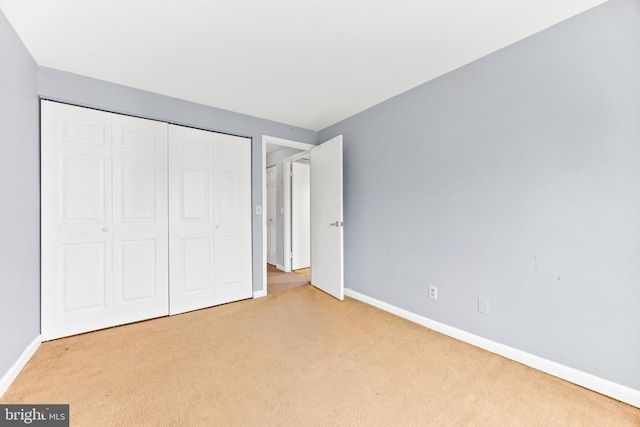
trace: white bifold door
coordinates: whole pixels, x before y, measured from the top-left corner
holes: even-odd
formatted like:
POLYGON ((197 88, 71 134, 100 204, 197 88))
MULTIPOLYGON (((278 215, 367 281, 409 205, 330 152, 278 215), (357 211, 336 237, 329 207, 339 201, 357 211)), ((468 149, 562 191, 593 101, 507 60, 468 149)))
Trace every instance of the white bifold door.
POLYGON ((169 125, 170 243, 170 315, 252 297, 251 232, 251 139, 178 126, 169 125))
POLYGON ((251 256, 251 150, 250 139, 209 132, 42 100, 41 136, 42 276, 41 296, 42 338, 47 340, 252 297, 251 256))
POLYGON ((42 254, 42 337, 46 340, 168 314, 167 181, 167 124, 43 101, 41 134, 42 254))

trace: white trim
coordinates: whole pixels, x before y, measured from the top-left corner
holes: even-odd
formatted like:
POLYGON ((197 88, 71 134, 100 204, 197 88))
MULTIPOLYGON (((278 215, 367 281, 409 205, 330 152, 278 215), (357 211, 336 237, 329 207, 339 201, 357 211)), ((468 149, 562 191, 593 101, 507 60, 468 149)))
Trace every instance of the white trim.
POLYGON ((636 390, 564 365, 543 358, 490 340, 416 314, 360 293, 346 287, 345 295, 401 317, 441 333, 536 369, 628 404, 640 408, 640 390, 636 390))
POLYGON ((0 396, 1 398, 34 354, 42 343, 42 339, 39 334, 27 347, 15 363, 0 380, 0 396))
POLYGON ((263 260, 262 264, 263 274, 263 290, 266 295, 267 289, 267 259, 267 246, 266 223, 266 216, 264 212, 266 205, 266 147, 268 143, 275 144, 287 147, 297 148, 303 150, 309 150, 316 145, 265 135, 262 135, 262 142, 261 161, 262 165, 262 211, 262 225, 263 235, 262 256, 263 260))
POLYGON ((275 267, 279 270, 282 271, 286 271, 285 268, 285 266, 277 264, 276 265, 275 267))
POLYGON ((262 290, 258 291, 254 291, 253 294, 253 298, 261 298, 266 296, 267 294, 266 290, 262 290))
POLYGON ((296 141, 265 135, 262 136, 263 143, 268 143, 278 145, 285 147, 296 148, 302 150, 307 150, 307 151, 316 146, 317 145, 296 141))

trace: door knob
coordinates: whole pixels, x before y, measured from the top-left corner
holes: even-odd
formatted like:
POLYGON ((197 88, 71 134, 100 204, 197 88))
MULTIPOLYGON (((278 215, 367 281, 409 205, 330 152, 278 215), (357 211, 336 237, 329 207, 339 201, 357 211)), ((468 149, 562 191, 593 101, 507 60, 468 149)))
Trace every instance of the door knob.
POLYGON ((219 229, 220 227, 219 223, 218 225, 217 223, 215 226, 216 229, 219 229))
POLYGON ((105 233, 110 231, 111 230, 107 227, 104 227, 103 229, 103 233, 104 231, 105 233))

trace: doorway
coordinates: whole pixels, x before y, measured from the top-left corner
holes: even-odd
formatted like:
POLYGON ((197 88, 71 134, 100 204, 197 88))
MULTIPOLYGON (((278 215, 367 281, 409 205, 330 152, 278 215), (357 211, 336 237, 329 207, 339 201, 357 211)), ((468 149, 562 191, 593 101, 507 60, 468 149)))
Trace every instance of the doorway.
MULTIPOLYGON (((262 152, 262 204, 266 206, 266 158, 267 148, 272 145, 287 147, 308 151, 310 162, 310 178, 311 242, 311 261, 313 272, 311 285, 340 300, 344 299, 344 274, 343 241, 344 237, 343 224, 343 136, 339 135, 318 145, 307 144, 264 135, 263 139, 262 152)), ((266 215, 263 215, 262 225, 263 229, 263 291, 254 293, 254 297, 266 296, 268 287, 267 276, 267 261, 266 215)))
MULTIPOLYGON (((262 190, 262 205, 267 209, 269 204, 268 197, 267 158, 267 154, 281 148, 287 147, 300 150, 299 157, 303 157, 303 155, 316 145, 274 137, 263 136, 262 145, 262 165, 263 181, 262 190)), ((291 220, 290 209, 286 209, 287 203, 290 203, 290 181, 285 178, 284 185, 283 198, 289 196, 288 200, 283 203, 282 211, 276 210, 276 217, 282 217, 283 222, 284 240, 284 255, 290 254, 291 240, 291 220)), ((272 264, 272 258, 267 256, 269 252, 268 239, 268 215, 263 215, 263 291, 261 292, 255 292, 256 296, 266 296, 268 287, 267 264, 272 264)), ((282 264, 276 262, 275 265, 281 270, 287 272, 291 272, 291 258, 285 255, 282 260, 282 264)), ((289 163, 289 169, 283 168, 282 174, 286 173, 285 171, 290 169, 290 160, 289 163)))

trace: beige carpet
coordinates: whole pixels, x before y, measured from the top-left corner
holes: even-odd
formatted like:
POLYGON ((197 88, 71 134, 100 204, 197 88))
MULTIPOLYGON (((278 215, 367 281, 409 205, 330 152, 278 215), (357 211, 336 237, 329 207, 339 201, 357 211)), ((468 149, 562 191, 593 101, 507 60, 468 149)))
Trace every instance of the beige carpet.
POLYGON ((264 297, 44 343, 1 400, 0 403, 70 403, 71 426, 438 426, 640 426, 640 410, 447 337, 349 298, 341 302, 308 285, 264 297))
POLYGON ((284 272, 271 265, 267 264, 267 292, 268 294, 285 291, 309 284, 309 279, 292 272, 284 272))

